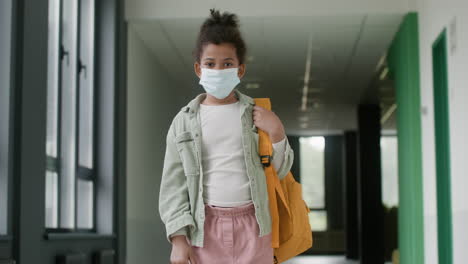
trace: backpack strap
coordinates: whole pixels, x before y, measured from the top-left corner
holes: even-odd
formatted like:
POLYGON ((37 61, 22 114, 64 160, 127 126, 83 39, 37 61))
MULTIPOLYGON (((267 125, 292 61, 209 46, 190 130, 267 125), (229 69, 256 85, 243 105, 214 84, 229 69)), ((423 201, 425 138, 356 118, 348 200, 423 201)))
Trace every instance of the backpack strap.
MULTIPOLYGON (((279 179, 275 170, 271 164, 272 152, 272 143, 268 134, 264 131, 258 128, 259 138, 259 152, 265 173, 270 206, 270 211, 272 219, 272 241, 273 247, 279 247, 279 220, 278 203, 281 203, 290 217, 291 217, 291 212, 279 179), (276 199, 278 195, 279 199, 276 199)), ((255 104, 271 111, 271 105, 270 98, 254 98, 255 104)))
MULTIPOLYGON (((268 134, 264 131, 260 129, 258 129, 259 139, 259 150, 261 161, 262 164, 266 167, 270 166, 271 165, 272 155, 273 150, 272 149, 272 144, 268 134)), ((254 98, 255 104, 256 105, 260 106, 268 110, 271 110, 271 105, 270 98, 254 98)))

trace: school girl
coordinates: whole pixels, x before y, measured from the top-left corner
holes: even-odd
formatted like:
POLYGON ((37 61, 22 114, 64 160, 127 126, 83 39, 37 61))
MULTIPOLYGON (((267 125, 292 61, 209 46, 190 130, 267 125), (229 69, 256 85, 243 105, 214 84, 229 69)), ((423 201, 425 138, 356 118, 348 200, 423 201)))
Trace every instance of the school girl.
POLYGON ((201 26, 194 51, 194 70, 206 92, 195 97, 176 114, 168 130, 166 141, 166 149, 159 196, 159 212, 166 229, 167 240, 172 244, 170 264, 273 264, 273 249, 271 245, 271 220, 265 174, 258 154, 258 129, 266 131, 273 144, 273 153, 271 162, 281 180, 291 170, 294 154, 286 137, 283 124, 274 112, 255 105, 253 98, 241 92, 236 88, 246 71, 246 46, 239 29, 239 20, 236 14, 210 9, 210 15, 201 26))

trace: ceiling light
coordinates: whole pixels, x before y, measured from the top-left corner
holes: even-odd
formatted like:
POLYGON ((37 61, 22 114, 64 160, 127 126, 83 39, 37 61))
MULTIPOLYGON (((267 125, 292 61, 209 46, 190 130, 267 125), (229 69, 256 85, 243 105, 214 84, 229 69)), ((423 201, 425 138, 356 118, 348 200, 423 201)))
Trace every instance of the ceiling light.
POLYGON ((303 128, 307 128, 308 127, 308 123, 300 123, 300 127, 303 128))
POLYGON ((310 108, 303 109, 302 106, 300 106, 296 109, 299 111, 303 113, 308 113, 312 112, 312 109, 310 108))
POLYGON ((317 93, 322 92, 322 88, 309 88, 309 93, 317 93))
POLYGON ((304 112, 307 108, 307 97, 309 85, 310 75, 311 62, 312 50, 312 34, 309 34, 306 58, 305 68, 304 79, 304 83, 302 95, 302 99, 301 104, 302 102, 301 108, 304 112))
POLYGON ((380 121, 381 121, 381 125, 382 125, 389 119, 396 109, 397 107, 397 105, 395 103, 391 105, 386 112, 382 117, 380 121))
POLYGON ((260 85, 258 84, 260 83, 247 83, 246 85, 246 89, 258 89, 260 85))
POLYGON ((382 71, 379 77, 379 78, 382 82, 387 76, 389 71, 387 67, 385 67, 382 71))
POLYGON ((376 72, 379 71, 380 68, 385 64, 387 55, 385 52, 380 59, 377 65, 375 70, 376 72))

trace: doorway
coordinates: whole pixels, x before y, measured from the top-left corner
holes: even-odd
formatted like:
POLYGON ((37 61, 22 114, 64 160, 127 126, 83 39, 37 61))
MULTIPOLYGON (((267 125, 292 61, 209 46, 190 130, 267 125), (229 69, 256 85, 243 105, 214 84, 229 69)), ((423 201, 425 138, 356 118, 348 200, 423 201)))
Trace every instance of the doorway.
POLYGON ((452 264, 452 230, 450 176, 450 159, 449 118, 447 64, 447 51, 446 30, 444 29, 432 46, 433 66, 433 81, 434 111, 435 139, 436 170, 437 214, 437 219, 439 263, 452 264))

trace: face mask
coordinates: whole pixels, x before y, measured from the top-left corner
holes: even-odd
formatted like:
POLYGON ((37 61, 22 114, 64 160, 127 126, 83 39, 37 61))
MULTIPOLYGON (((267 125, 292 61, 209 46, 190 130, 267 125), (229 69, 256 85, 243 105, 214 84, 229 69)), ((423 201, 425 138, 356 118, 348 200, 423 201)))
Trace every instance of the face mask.
POLYGON ((206 68, 201 68, 201 76, 199 84, 201 84, 204 88, 207 93, 219 99, 223 99, 227 97, 238 83, 240 83, 240 80, 238 76, 238 68, 229 68, 221 70, 212 69, 206 68))

